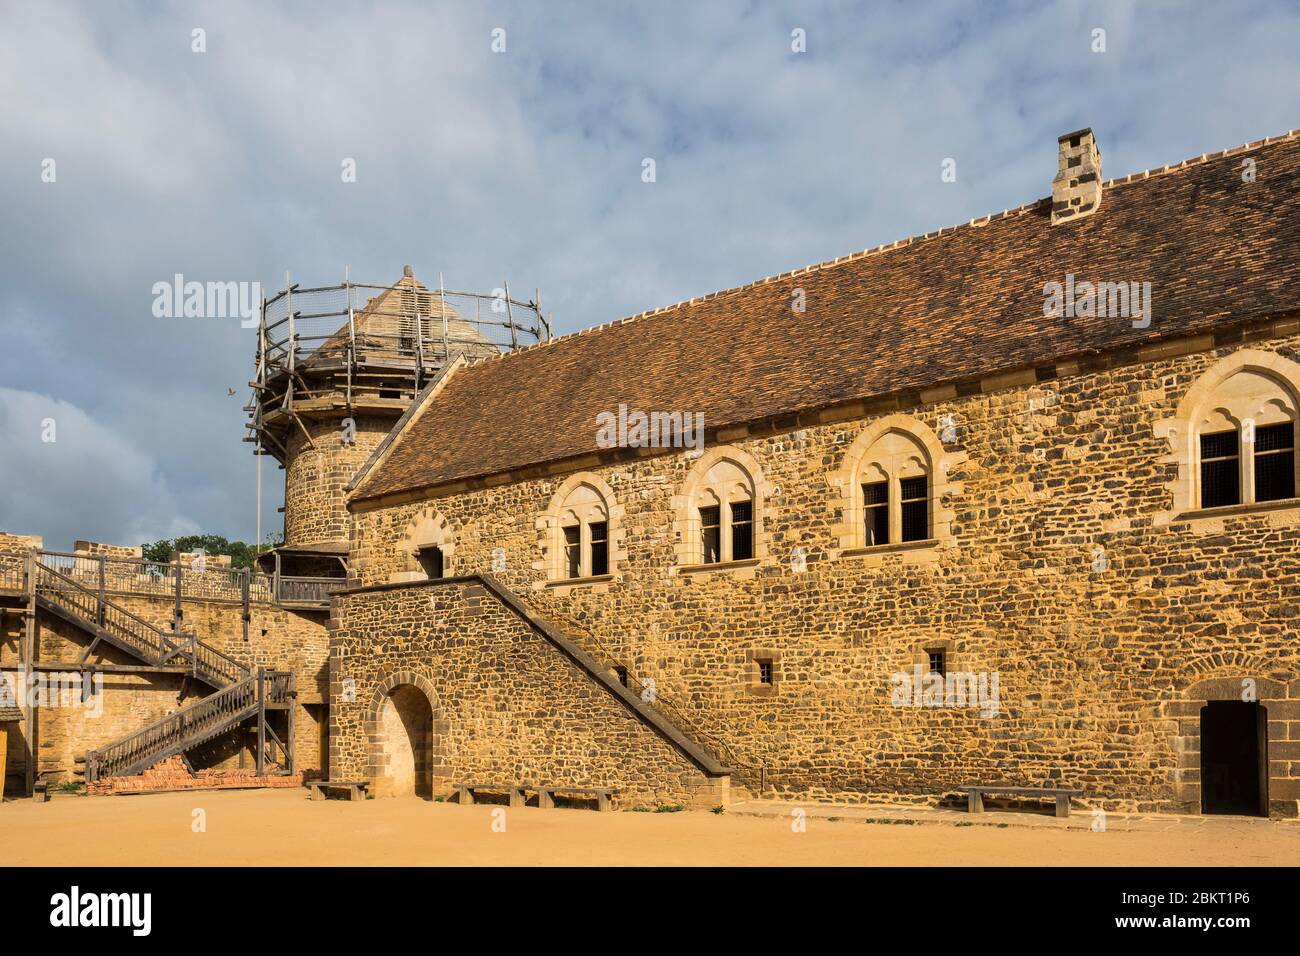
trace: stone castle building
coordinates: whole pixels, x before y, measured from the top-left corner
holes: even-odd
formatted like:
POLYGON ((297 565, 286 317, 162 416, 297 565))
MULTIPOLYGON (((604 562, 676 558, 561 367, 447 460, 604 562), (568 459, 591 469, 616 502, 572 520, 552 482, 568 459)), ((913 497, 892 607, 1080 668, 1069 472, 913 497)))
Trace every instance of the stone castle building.
MULTIPOLYGON (((376 793, 447 794, 457 782, 616 788, 616 803, 725 804, 735 792, 833 800, 936 801, 973 782, 1081 788, 1087 807, 1295 815, 1300 807, 1300 131, 1103 183, 1100 152, 1089 129, 1061 137, 1051 199, 556 339, 500 351, 470 333, 409 382, 388 378, 382 347, 355 346, 361 326, 349 315, 347 362, 259 376, 258 444, 286 465, 286 545, 268 560, 273 581, 262 602, 175 599, 185 625, 210 621, 201 638, 246 667, 261 663, 291 677, 296 696, 262 692, 278 715, 256 720, 257 771, 267 771, 268 748, 292 772, 367 781, 376 793), (304 580, 333 571, 328 611, 304 580), (341 420, 355 424, 355 444, 338 440, 341 420)), ((0 665, 19 673, 24 640, 66 664, 84 643, 72 614, 53 608, 67 582, 16 588, 0 665)), ((36 773, 70 768, 125 724, 103 734, 69 718, 35 745, 36 773)), ((123 712, 141 718, 161 710, 141 702, 189 678, 124 672, 123 712)), ((208 766, 235 772, 248 751, 206 743, 208 766)), ((443 300, 416 309, 435 320, 428 334, 461 318, 443 300)), ((412 275, 384 294, 432 296, 412 275)))

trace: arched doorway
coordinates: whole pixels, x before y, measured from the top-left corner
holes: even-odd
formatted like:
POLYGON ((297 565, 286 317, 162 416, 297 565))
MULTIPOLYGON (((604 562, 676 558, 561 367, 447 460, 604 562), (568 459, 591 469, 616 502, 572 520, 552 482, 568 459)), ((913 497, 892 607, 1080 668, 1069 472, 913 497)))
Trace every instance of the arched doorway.
POLYGON ((422 678, 405 675, 409 680, 394 679, 376 692, 373 703, 372 774, 376 796, 416 796, 428 799, 433 796, 435 768, 439 765, 440 725, 435 719, 430 688, 422 678))
POLYGON ((1164 717, 1171 718, 1176 728, 1172 742, 1179 763, 1174 776, 1174 810, 1196 813, 1269 816, 1270 812, 1284 812, 1287 805, 1295 806, 1288 794, 1295 785, 1287 761, 1276 759, 1270 764, 1271 731, 1277 738, 1269 723, 1288 708, 1288 680, 1250 676, 1266 671, 1270 662, 1235 653, 1204 661, 1193 661, 1187 669, 1200 678, 1163 706, 1164 717))

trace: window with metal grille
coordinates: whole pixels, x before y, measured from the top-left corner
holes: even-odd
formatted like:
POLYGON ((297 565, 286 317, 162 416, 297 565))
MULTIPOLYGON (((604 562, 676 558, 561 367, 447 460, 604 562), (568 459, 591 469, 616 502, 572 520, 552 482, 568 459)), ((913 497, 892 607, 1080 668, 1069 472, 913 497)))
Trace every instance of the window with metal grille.
POLYGON ((438 579, 444 577, 444 557, 442 549, 436 545, 419 549, 417 557, 421 567, 429 579, 438 579))
POLYGON ((772 685, 774 682, 774 671, 773 660, 769 658, 763 659, 761 658, 756 660, 758 671, 758 680, 761 685, 772 685))
POLYGON ((581 529, 579 525, 572 525, 564 527, 565 547, 566 573, 569 578, 576 578, 581 576, 581 529))
POLYGON ((703 563, 716 563, 721 561, 721 530, 720 523, 721 513, 719 505, 700 508, 701 528, 701 537, 703 548, 703 563))
POLYGON ((928 660, 929 672, 935 674, 942 676, 946 676, 946 653, 941 650, 932 650, 927 652, 928 660))
POLYGON ((1295 476, 1295 424, 1290 422, 1256 428, 1254 446, 1255 500, 1259 502, 1279 500, 1296 497, 1295 476))
POLYGON ((1201 508, 1207 508, 1241 504, 1240 485, 1239 444, 1237 430, 1200 435, 1201 459, 1201 508))
POLYGON ((868 546, 889 543, 888 482, 874 482, 862 485, 864 506, 865 526, 865 541, 868 546))
POLYGON ((608 574, 608 526, 606 522, 594 522, 589 525, 591 547, 590 564, 590 574, 595 576, 608 574))
POLYGON ((753 502, 734 502, 730 504, 731 516, 731 537, 732 543, 731 560, 745 560, 753 557, 753 502))
POLYGON ((926 476, 900 479, 901 540, 905 542, 923 540, 929 538, 928 505, 928 484, 926 476))

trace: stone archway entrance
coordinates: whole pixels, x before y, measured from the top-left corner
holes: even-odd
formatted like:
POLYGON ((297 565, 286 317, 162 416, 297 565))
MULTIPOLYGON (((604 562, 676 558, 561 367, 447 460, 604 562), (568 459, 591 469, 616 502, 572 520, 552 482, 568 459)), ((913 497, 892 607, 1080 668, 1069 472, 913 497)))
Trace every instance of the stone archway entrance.
POLYGON ((1226 672, 1232 676, 1207 676, 1185 688, 1179 699, 1166 702, 1161 710, 1178 727, 1173 742, 1178 761, 1174 776, 1174 798, 1169 808, 1179 812, 1268 816, 1272 813, 1295 816, 1300 787, 1300 775, 1292 774, 1290 762, 1269 750, 1286 747, 1286 721, 1297 705, 1289 693, 1289 683, 1300 689, 1300 683, 1248 675, 1264 671, 1266 663, 1244 658, 1225 661, 1218 673, 1226 672))
POLYGON ((420 691, 412 685, 407 684, 392 688, 384 702, 380 715, 381 731, 386 760, 387 792, 393 796, 411 796, 432 797, 430 774, 430 745, 432 726, 432 712, 428 701, 420 691))
POLYGON ((431 799, 435 790, 435 780, 442 768, 441 741, 446 727, 439 717, 433 689, 424 678, 410 674, 398 674, 376 690, 371 705, 370 735, 372 789, 377 797, 398 796, 414 796, 431 799))

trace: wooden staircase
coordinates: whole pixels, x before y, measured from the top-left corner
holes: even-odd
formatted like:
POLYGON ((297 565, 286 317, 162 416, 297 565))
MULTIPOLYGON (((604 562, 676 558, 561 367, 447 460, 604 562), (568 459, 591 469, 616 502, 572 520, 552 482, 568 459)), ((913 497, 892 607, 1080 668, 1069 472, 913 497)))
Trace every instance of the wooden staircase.
POLYGON ((269 733, 281 752, 284 772, 291 772, 291 753, 266 724, 265 717, 267 709, 285 709, 291 702, 291 675, 287 672, 258 672, 222 689, 85 755, 87 781, 92 783, 107 777, 139 773, 168 757, 188 751, 238 726, 250 718, 258 718, 260 754, 265 752, 265 734, 269 733))
POLYGON ((35 566, 36 606, 68 621, 91 635, 92 641, 81 656, 85 662, 101 642, 117 647, 146 663, 158 666, 176 663, 187 663, 193 676, 213 687, 223 687, 243 679, 250 673, 244 665, 191 635, 184 635, 164 631, 61 572, 37 562, 35 566))
POLYGON ((172 755, 181 754, 237 727, 250 718, 257 718, 259 774, 265 759, 267 740, 280 750, 282 772, 292 773, 292 753, 266 721, 267 710, 289 709, 294 691, 290 671, 254 671, 194 636, 163 630, 106 598, 103 591, 87 587, 70 576, 40 563, 34 563, 34 592, 36 607, 72 623, 93 638, 80 657, 84 664, 101 643, 116 647, 149 664, 157 666, 183 664, 193 677, 217 691, 85 755, 86 781, 137 773, 172 755))

